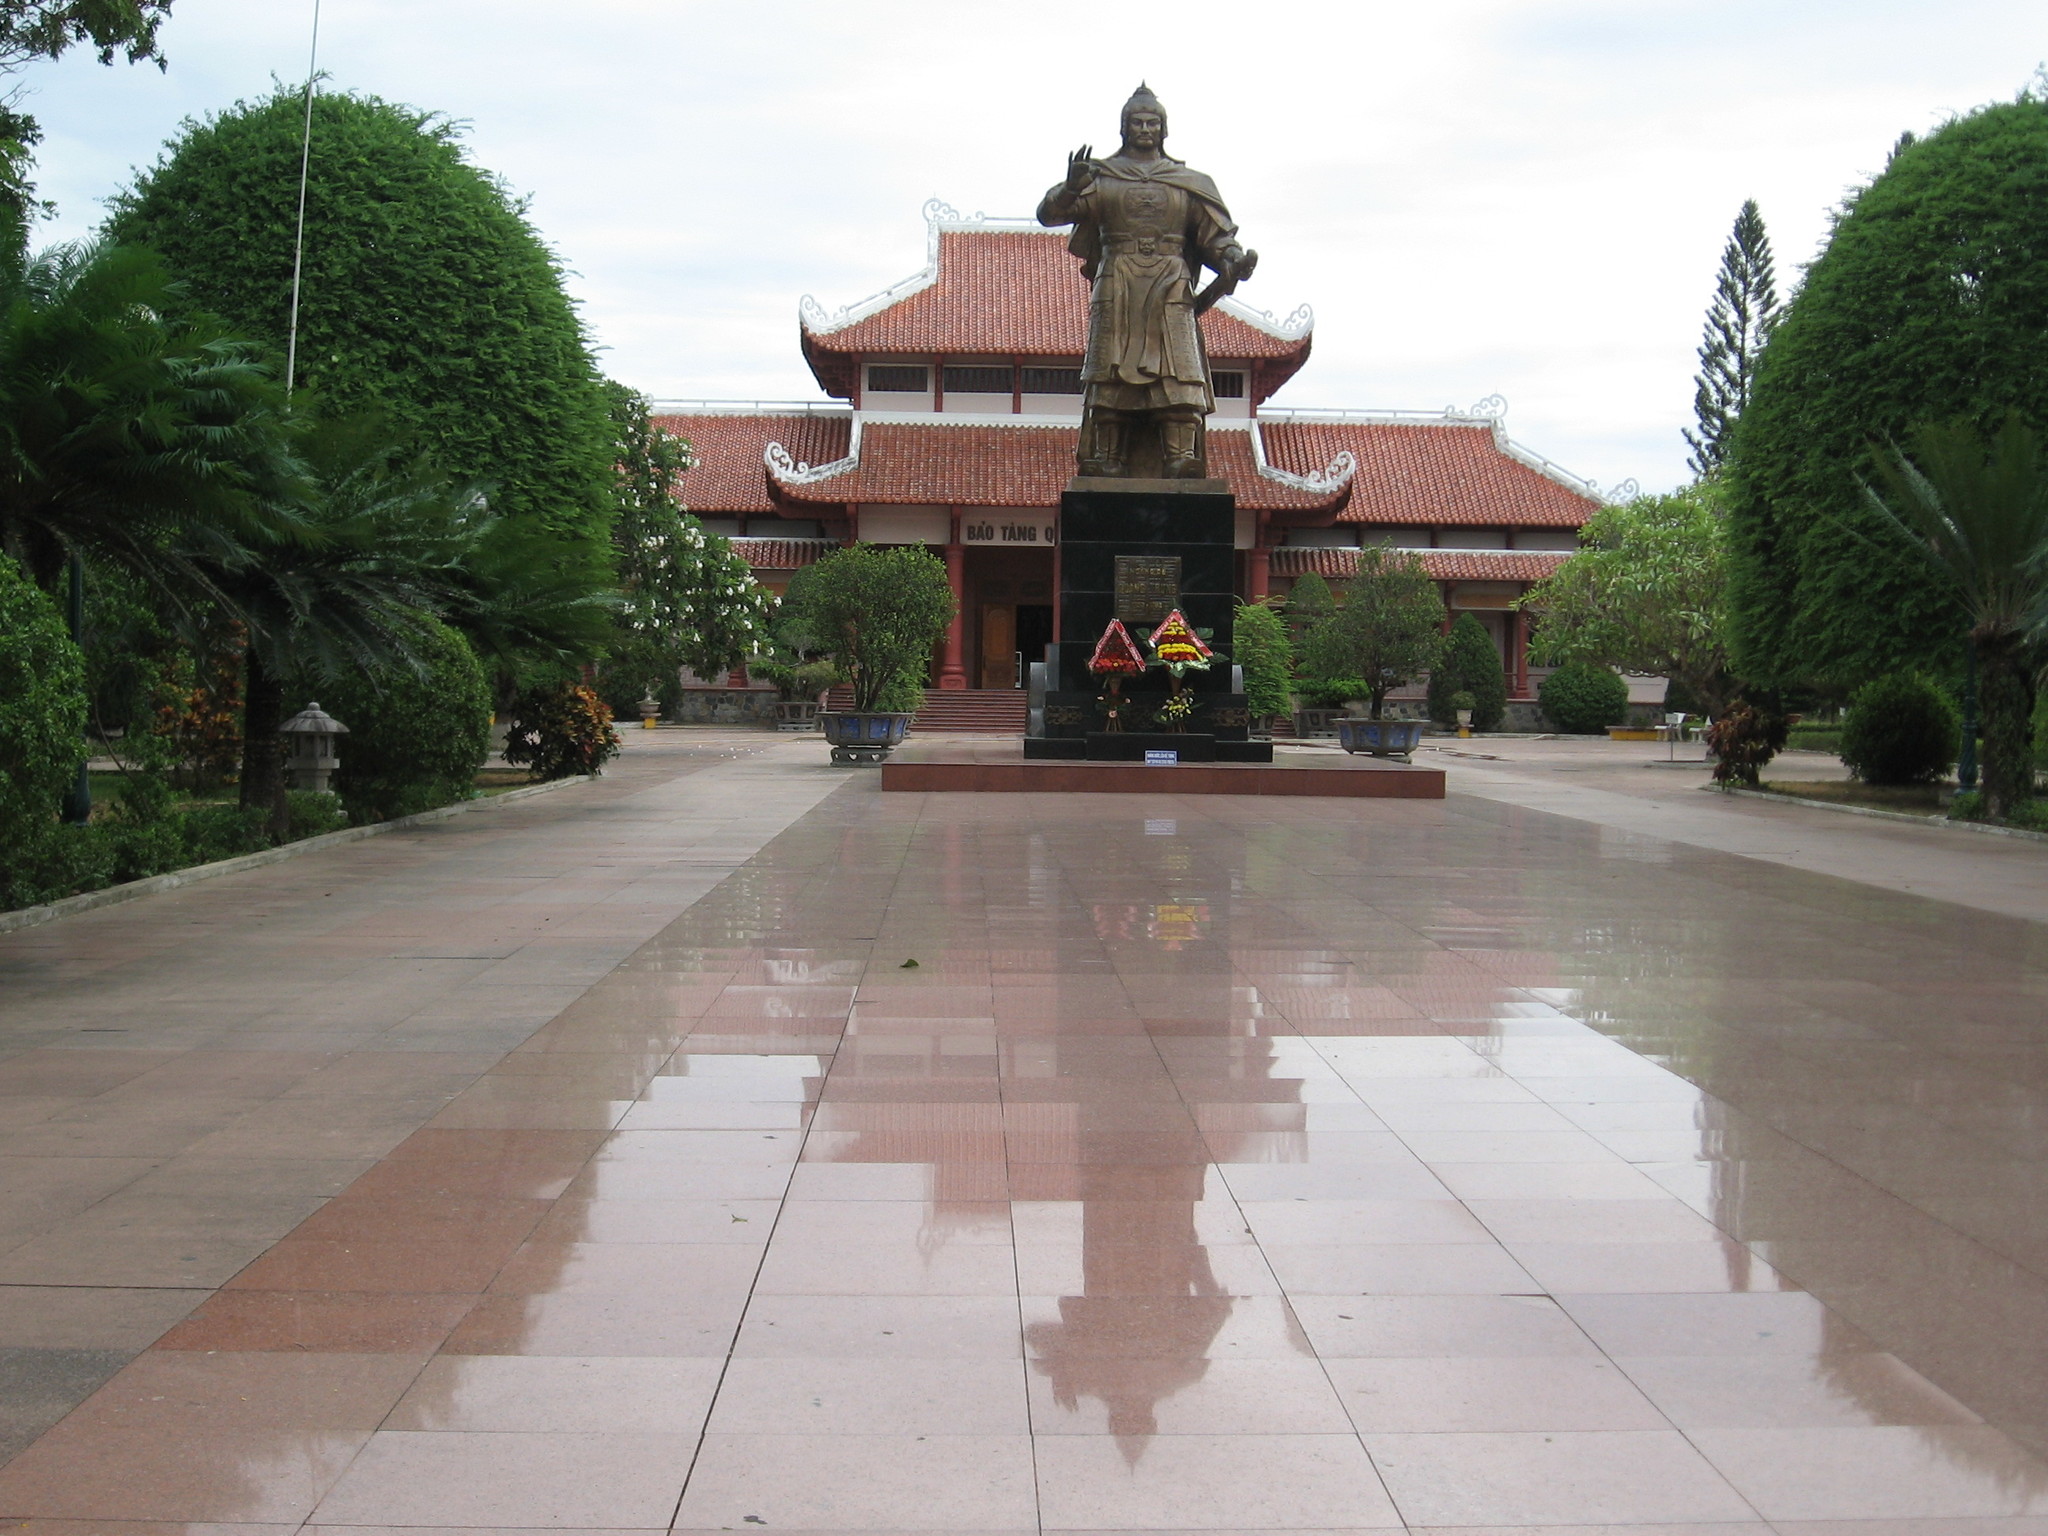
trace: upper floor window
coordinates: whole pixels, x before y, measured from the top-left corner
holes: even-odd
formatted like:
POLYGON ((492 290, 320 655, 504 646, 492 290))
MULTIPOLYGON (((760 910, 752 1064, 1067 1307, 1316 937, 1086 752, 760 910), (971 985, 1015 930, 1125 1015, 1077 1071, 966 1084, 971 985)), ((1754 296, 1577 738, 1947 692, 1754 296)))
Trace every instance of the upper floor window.
POLYGON ((992 394, 1011 395, 1013 388, 1013 369, 1008 365, 947 365, 943 369, 943 385, 948 394, 992 394))
POLYGON ((1077 395, 1083 393, 1080 368, 1044 367, 1025 366, 1021 370, 1021 389, 1022 393, 1077 395))
POLYGON ((926 393, 929 388, 929 369, 922 365, 872 364, 867 367, 867 391, 882 393, 926 393))
POLYGON ((1219 370, 1212 371, 1213 392, 1217 398, 1240 399, 1246 396, 1246 373, 1241 370, 1219 370))

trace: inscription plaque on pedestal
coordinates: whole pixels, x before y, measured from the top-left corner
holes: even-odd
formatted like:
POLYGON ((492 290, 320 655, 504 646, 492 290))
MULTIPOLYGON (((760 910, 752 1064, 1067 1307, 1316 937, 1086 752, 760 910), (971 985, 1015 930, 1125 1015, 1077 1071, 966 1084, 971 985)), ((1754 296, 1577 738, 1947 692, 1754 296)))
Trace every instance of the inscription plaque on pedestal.
POLYGON ((1177 556, 1146 556, 1118 555, 1114 564, 1114 610, 1116 618, 1127 623, 1157 624, 1178 606, 1181 592, 1182 560, 1177 556))

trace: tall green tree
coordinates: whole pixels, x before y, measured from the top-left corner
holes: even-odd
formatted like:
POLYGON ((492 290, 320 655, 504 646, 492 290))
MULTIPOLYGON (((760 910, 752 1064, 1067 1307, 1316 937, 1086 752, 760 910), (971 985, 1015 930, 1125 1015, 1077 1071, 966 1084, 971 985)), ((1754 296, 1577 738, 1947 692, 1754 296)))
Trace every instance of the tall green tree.
POLYGON ((893 699, 916 690, 928 667, 933 649, 951 623, 956 609, 944 563, 921 546, 887 547, 863 544, 833 552, 797 572, 784 596, 782 616, 792 629, 806 634, 837 663, 853 687, 855 711, 888 709, 893 699))
POLYGON ((1336 611, 1336 598, 1324 577, 1312 570, 1297 578, 1288 594, 1284 605, 1291 641, 1299 654, 1314 629, 1336 611))
POLYGON ((1471 611, 1462 612, 1444 639, 1440 662, 1431 670, 1428 689, 1428 707, 1431 718, 1444 726, 1455 722, 1456 709, 1451 701, 1458 692, 1470 694, 1473 700, 1472 728, 1483 732, 1497 729, 1505 717, 1507 693, 1504 668, 1495 641, 1471 611))
MULTIPOLYGON (((437 115, 361 95, 322 92, 314 96, 297 384, 318 389, 322 410, 341 416, 378 410, 456 481, 489 482, 497 513, 603 543, 610 513, 614 467, 605 393, 557 260, 504 183, 466 158, 456 125, 437 115)), ((287 340, 305 103, 301 89, 284 88, 186 127, 160 160, 114 201, 108 229, 118 238, 156 248, 200 304, 283 353, 287 340)))
POLYGON ((1274 606, 1267 601, 1238 604, 1234 611, 1230 651, 1232 660, 1243 669, 1247 708, 1255 724, 1289 711, 1294 655, 1285 624, 1274 606))
POLYGON ((2015 408, 2034 427, 2048 426, 2048 370, 2042 364, 2048 305, 2048 102, 2027 95, 1955 119, 1924 138, 1902 140, 1883 172, 1842 206, 1827 244, 1769 337, 1730 463, 1730 646, 1733 669, 1748 682, 1771 688, 1811 683, 1842 691, 1902 667, 1953 670, 1972 622, 1951 585, 1931 579, 1923 553, 1865 502, 1856 479, 1872 441, 1903 440, 1915 423, 1964 417, 1992 430, 2015 408))
POLYGON ((678 477, 694 463, 688 443, 652 422, 647 398, 621 384, 607 384, 618 464, 612 534, 622 605, 617 616, 622 633, 613 650, 613 670, 632 672, 630 687, 655 687, 662 677, 673 679, 679 666, 711 678, 743 663, 765 641, 769 601, 729 542, 681 509, 678 477))
POLYGON ((1989 437, 1968 421, 1921 425, 1875 458, 1880 485, 1863 487, 1867 504, 1921 551, 1924 571, 1965 611, 1977 664, 1984 739, 1983 790, 1988 812, 2002 818, 2033 792, 2032 720, 2037 662, 2028 641, 2048 627, 2048 444, 2015 412, 1989 437))
POLYGON ((1735 695, 1726 648, 1726 520, 1716 483, 1709 480, 1664 496, 1646 496, 1600 510, 1580 531, 1581 548, 1552 575, 1525 593, 1520 606, 1537 616, 1531 655, 1548 667, 1576 661, 1669 678, 1684 685, 1710 716, 1720 716, 1735 695))
POLYGON ((1303 668, 1312 676, 1323 678, 1358 678, 1366 684, 1372 718, 1381 718, 1386 694, 1437 666, 1443 653, 1442 627, 1446 611, 1438 588, 1414 554, 1393 554, 1379 546, 1362 548, 1357 574, 1345 586, 1343 604, 1311 630, 1303 648, 1303 668))
POLYGON ((1735 425, 1750 401, 1757 360, 1779 313, 1773 258, 1766 229, 1755 200, 1744 201, 1723 252, 1713 297, 1706 315, 1694 406, 1699 432, 1683 432, 1692 452, 1688 463, 1702 477, 1715 473, 1729 456, 1735 425))

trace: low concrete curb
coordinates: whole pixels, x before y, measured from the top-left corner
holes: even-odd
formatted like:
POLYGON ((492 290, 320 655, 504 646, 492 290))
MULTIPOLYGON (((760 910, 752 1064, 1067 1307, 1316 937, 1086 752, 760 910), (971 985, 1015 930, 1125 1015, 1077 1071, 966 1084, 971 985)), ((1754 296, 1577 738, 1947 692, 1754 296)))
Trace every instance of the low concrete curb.
POLYGON ((82 894, 51 903, 0 913, 0 934, 38 926, 62 918, 177 889, 217 877, 270 865, 323 849, 437 821, 556 790, 567 785, 591 783, 589 776, 577 776, 521 787, 497 795, 465 801, 389 821, 342 829, 250 854, 175 871, 82 894))
POLYGON ((1876 819, 2025 840, 2048 842, 2048 833, 1984 823, 1954 820, 1944 816, 1927 816, 1783 795, 1760 790, 1704 784, 1704 790, 1780 804, 1806 807, 1876 819))

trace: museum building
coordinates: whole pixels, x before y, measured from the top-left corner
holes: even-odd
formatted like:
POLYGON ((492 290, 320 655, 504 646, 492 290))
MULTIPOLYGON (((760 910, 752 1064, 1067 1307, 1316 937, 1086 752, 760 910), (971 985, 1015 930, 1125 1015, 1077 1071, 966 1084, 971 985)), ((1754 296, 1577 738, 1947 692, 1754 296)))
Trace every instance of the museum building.
MULTIPOLYGON (((934 664, 925 725, 1022 729, 1024 667, 1056 634, 1058 504, 1075 467, 1089 292, 1063 232, 1022 221, 966 219, 937 203, 926 206, 930 253, 924 271, 833 315, 806 297, 800 309, 800 345, 827 401, 784 404, 700 402, 658 404, 656 421, 692 444, 696 462, 680 481, 685 506, 733 542, 764 586, 781 591, 794 571, 845 543, 924 544, 944 557, 960 612, 934 664)), ((1511 604, 1568 557, 1580 527, 1603 504, 1596 487, 1507 439, 1496 399, 1466 412, 1383 412, 1275 407, 1270 403, 1310 356, 1314 320, 1305 306, 1283 321, 1226 299, 1201 318, 1217 404, 1208 424, 1209 473, 1227 480, 1237 502, 1237 593, 1248 599, 1283 593, 1310 570, 1336 583, 1354 574, 1362 544, 1416 552, 1453 612, 1473 611, 1501 649, 1512 699, 1531 700, 1542 672, 1528 663, 1528 622, 1511 604)))

